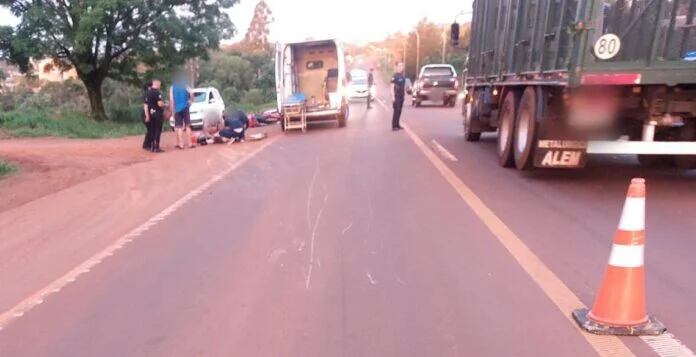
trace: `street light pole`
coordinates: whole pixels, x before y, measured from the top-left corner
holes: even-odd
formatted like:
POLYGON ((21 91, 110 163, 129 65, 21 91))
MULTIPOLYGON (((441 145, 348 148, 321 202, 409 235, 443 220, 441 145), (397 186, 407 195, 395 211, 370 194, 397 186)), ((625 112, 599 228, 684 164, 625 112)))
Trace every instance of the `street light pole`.
POLYGON ((446 57, 446 37, 447 39, 446 32, 446 25, 443 25, 442 40, 442 62, 440 63, 445 63, 446 57))
POLYGON ((416 74, 418 74, 418 72, 420 69, 420 36, 417 28, 414 32, 415 32, 417 42, 416 47, 416 74))
POLYGON ((407 57, 407 41, 409 40, 405 40, 403 44, 403 58, 404 68, 406 67, 407 57))

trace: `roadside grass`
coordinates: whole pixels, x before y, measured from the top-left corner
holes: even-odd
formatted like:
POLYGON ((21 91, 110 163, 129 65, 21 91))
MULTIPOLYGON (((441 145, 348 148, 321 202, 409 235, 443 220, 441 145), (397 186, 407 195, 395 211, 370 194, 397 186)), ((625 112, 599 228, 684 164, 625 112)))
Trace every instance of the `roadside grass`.
POLYGON ((16 166, 0 160, 0 179, 1 179, 13 173, 17 170, 16 166))
POLYGON ((0 112, 0 129, 11 136, 18 137, 46 137, 44 136, 75 138, 108 138, 142 134, 144 130, 140 122, 111 120, 102 122, 94 121, 82 113, 72 112, 57 114, 51 114, 45 110, 34 110, 0 112))

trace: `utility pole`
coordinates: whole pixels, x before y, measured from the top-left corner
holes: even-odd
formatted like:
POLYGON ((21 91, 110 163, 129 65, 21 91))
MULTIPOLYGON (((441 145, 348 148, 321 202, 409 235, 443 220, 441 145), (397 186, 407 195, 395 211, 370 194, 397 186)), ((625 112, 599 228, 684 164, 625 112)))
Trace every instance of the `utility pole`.
POLYGON ((415 33, 417 42, 416 47, 416 75, 418 75, 418 71, 420 70, 420 36, 417 28, 416 27, 415 33))
POLYGON ((447 38, 446 25, 443 25, 442 40, 442 62, 440 63, 445 63, 446 57, 446 48, 447 38))
POLYGON ((403 58, 404 68, 406 67, 407 57, 407 47, 408 39, 406 39, 403 43, 403 58))

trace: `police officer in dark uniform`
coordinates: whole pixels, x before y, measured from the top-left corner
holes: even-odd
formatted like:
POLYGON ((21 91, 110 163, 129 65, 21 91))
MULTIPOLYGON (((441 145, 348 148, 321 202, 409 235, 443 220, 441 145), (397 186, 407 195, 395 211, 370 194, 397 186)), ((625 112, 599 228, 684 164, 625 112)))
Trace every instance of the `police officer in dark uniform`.
POLYGON ((368 88, 367 105, 367 109, 371 109, 372 95, 372 89, 374 85, 374 80, 373 69, 371 68, 369 72, 367 81, 368 83, 368 88))
POLYGON ((146 150, 150 151, 152 147, 152 132, 153 134, 151 123, 149 119, 147 101, 147 95, 151 86, 152 81, 148 81, 144 86, 143 91, 143 109, 141 114, 142 120, 146 129, 146 133, 142 147, 146 150))
POLYGON ((406 78, 404 74, 404 64, 401 62, 396 65, 396 72, 393 76, 391 80, 392 94, 393 108, 394 110, 392 122, 392 130, 395 131, 403 129, 400 125, 400 119, 405 97, 406 78))
POLYGON ((161 80, 153 79, 152 84, 146 95, 146 121, 150 123, 151 129, 151 145, 150 150, 155 153, 165 152, 160 147, 160 139, 164 116, 164 101, 160 90, 161 86, 161 80))

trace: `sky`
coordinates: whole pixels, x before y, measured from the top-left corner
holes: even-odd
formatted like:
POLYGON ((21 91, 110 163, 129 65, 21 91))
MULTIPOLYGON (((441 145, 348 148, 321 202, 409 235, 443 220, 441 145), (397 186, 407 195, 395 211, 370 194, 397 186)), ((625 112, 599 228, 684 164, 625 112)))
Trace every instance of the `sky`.
MULTIPOLYGON (((425 1, 409 0, 265 0, 273 12, 274 22, 271 26, 271 40, 282 41, 313 37, 336 37, 346 42, 357 43, 383 39, 389 34, 412 29, 419 20, 425 17, 437 23, 452 23, 460 11, 470 11, 472 0, 429 0, 425 1)), ((257 0, 241 0, 229 10, 229 14, 238 31, 235 40, 243 37, 251 19, 257 0)), ((17 22, 5 8, 0 8, 0 24, 5 25, 17 22)), ((460 16, 458 21, 466 21, 470 17, 460 16)))

